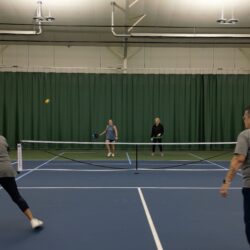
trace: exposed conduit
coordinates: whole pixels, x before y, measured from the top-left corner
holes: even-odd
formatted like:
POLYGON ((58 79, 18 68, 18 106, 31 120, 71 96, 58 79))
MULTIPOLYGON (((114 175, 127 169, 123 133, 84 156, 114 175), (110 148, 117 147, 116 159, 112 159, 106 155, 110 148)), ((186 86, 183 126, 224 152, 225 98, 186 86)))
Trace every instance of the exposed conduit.
POLYGON ((115 2, 111 2, 112 9, 111 14, 111 30, 112 34, 116 37, 129 38, 250 38, 250 34, 222 34, 210 33, 212 34, 206 33, 134 33, 132 32, 128 34, 120 34, 116 33, 115 28, 115 23, 114 19, 115 13, 115 7, 117 6, 115 2))
POLYGON ((37 26, 38 27, 37 30, 30 31, 26 30, 28 31, 18 30, 0 30, 0 35, 38 35, 42 34, 42 26, 40 22, 37 26))
POLYGON ((37 7, 34 18, 33 19, 35 22, 35 30, 0 30, 0 35, 38 35, 42 34, 42 23, 50 23, 54 21, 55 19, 55 18, 51 16, 50 9, 48 16, 43 16, 42 9, 42 0, 38 0, 40 1, 37 1, 37 7))

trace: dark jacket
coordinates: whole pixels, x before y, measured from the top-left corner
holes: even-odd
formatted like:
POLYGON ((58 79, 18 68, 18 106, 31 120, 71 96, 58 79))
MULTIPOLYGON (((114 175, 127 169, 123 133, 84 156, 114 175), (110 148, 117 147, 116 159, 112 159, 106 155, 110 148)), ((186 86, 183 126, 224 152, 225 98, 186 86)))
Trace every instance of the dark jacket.
POLYGON ((157 127, 155 123, 152 128, 151 137, 157 137, 158 134, 161 134, 162 137, 164 133, 164 128, 162 124, 160 123, 157 127))

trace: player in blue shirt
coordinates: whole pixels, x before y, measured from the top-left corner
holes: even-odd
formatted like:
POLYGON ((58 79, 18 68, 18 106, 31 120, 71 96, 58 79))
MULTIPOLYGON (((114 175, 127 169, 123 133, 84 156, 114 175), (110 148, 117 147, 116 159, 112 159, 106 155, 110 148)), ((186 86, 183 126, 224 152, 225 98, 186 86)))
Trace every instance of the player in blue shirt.
POLYGON ((115 157, 115 144, 114 144, 118 139, 118 131, 116 125, 114 125, 112 119, 109 119, 106 128, 100 135, 100 136, 105 134, 106 138, 105 140, 106 144, 107 152, 108 150, 107 157, 115 157))

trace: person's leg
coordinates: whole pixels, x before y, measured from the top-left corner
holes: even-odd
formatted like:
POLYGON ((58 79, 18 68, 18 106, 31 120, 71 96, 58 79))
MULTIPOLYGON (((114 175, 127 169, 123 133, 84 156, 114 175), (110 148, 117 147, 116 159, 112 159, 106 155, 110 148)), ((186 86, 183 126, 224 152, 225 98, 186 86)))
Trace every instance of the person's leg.
MULTIPOLYGON (((159 146, 160 152, 162 152, 162 145, 161 144, 157 145, 159 146)), ((158 140, 158 143, 162 143, 162 139, 160 137, 158 140)))
MULTIPOLYGON (((160 144, 159 147, 161 155, 162 157, 163 155, 163 146, 160 144)), ((160 138, 159 137, 158 142, 161 143, 162 143, 162 139, 160 138)))
POLYGON ((154 138, 153 140, 152 151, 152 156, 154 156, 156 145, 154 144, 158 141, 154 138))
POLYGON ((106 141, 106 147, 108 152, 107 156, 110 157, 111 155, 110 143, 107 139, 106 141))
POLYGON ((32 226, 34 229, 42 226, 43 224, 43 222, 39 220, 34 218, 32 213, 27 203, 20 194, 17 187, 16 182, 14 177, 3 177, 5 178, 0 178, 0 184, 3 188, 10 196, 20 209, 30 221, 32 226))
POLYGON ((33 216, 31 212, 27 203, 20 194, 17 188, 16 182, 14 177, 8 177, 4 178, 1 178, 0 183, 4 189, 10 196, 14 202, 15 202, 22 212, 26 215, 29 220, 33 219, 33 216))
POLYGON ((112 152, 112 157, 116 156, 115 155, 115 144, 113 143, 111 144, 112 152))
POLYGON ((245 230, 246 236, 249 244, 250 246, 250 188, 243 188, 242 193, 243 193, 243 197, 244 213, 245 230))

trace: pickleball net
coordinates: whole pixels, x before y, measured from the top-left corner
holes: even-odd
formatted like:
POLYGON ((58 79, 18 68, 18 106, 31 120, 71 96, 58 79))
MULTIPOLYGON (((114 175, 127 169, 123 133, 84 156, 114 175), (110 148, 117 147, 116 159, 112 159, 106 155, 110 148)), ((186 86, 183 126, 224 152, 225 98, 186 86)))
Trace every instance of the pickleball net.
POLYGON ((114 155, 110 154, 109 157, 105 142, 85 142, 63 141, 46 141, 22 140, 18 145, 17 149, 18 159, 18 171, 104 171, 130 171, 151 170, 149 171, 166 170, 173 170, 218 171, 226 170, 225 166, 233 155, 233 150, 235 146, 235 142, 204 142, 182 143, 144 143, 114 142, 110 144, 110 147, 115 146, 115 150, 114 155), (155 152, 153 152, 153 146, 155 146, 155 152), (160 149, 160 145, 163 149, 161 153, 160 149))

